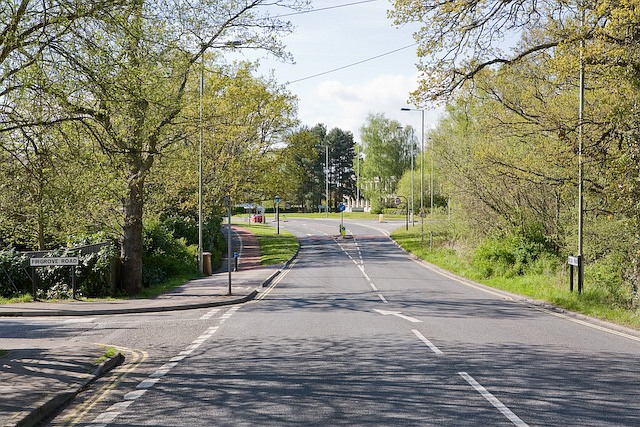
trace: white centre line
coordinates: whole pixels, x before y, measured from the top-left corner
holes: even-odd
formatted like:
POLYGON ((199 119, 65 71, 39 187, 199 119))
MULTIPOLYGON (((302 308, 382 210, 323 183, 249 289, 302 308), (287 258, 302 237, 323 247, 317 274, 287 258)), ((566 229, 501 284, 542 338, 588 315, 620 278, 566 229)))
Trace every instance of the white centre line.
POLYGON ((508 408, 467 373, 465 372, 459 372, 458 374, 463 378, 486 399, 495 407, 507 418, 515 425, 519 427, 528 427, 528 425, 517 416, 508 408))
POLYGON ((419 330, 413 329, 412 332, 422 341, 436 354, 443 354, 443 352, 428 339, 421 334, 419 330))

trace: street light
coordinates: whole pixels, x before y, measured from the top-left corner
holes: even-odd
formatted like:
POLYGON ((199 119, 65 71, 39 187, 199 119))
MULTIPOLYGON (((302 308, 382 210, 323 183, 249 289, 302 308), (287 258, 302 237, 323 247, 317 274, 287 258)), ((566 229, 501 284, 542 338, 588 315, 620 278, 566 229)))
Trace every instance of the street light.
MULTIPOLYGON (((411 131, 410 150, 411 164, 411 222, 413 228, 414 214, 414 200, 415 202, 414 195, 414 146, 413 142, 414 138, 414 130, 412 126, 411 131)), ((402 126, 398 126, 399 131, 403 129, 402 126)))
MULTIPOLYGON (((421 128, 421 151, 422 155, 421 164, 421 193, 420 197, 421 201, 421 208, 420 212, 421 220, 421 243, 424 243, 424 215, 425 217, 424 208, 424 116, 425 110, 421 109, 401 108, 401 111, 417 111, 421 112, 422 117, 421 128)), ((433 211, 433 189, 431 189, 431 211, 433 211)), ((433 166, 432 164, 431 175, 432 173, 431 185, 433 185, 433 166)), ((433 162, 433 155, 432 160, 433 162)))
POLYGON ((206 46, 202 46, 200 66, 199 97, 199 168, 198 191, 198 266, 200 274, 204 274, 203 263, 203 137, 204 133, 203 120, 203 104, 204 82, 204 53, 208 47, 226 47, 233 48, 241 46, 243 42, 237 41, 230 41, 230 42, 219 44, 210 44, 206 46))

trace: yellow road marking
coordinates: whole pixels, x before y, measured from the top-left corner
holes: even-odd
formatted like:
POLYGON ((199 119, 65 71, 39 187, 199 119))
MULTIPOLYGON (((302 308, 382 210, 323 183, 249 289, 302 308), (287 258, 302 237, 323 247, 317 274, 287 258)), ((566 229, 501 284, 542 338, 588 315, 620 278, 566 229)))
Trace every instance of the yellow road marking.
POLYGON ((140 364, 144 362, 148 357, 148 353, 142 350, 132 349, 116 346, 97 343, 98 345, 116 348, 118 350, 131 355, 132 359, 126 366, 118 368, 119 374, 109 382, 98 389, 92 396, 92 397, 82 404, 79 408, 74 410, 63 422, 62 426, 71 426, 78 423, 99 403, 114 389, 132 372, 136 370, 140 364))
POLYGON ((289 266, 285 269, 275 278, 267 289, 259 294, 255 299, 254 301, 257 300, 263 300, 275 287, 286 275, 291 269, 298 261, 297 257, 293 262, 289 264, 289 266))

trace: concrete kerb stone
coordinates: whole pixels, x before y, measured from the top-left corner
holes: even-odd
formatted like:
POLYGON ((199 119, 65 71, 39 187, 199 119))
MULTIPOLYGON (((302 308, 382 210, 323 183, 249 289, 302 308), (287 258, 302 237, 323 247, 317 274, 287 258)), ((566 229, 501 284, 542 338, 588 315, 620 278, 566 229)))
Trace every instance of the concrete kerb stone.
POLYGON ((109 315, 140 313, 148 313, 197 309, 238 304, 246 302, 255 298, 257 291, 256 289, 249 294, 239 298, 222 301, 214 301, 199 303, 192 303, 160 306, 140 307, 136 307, 112 309, 88 310, 55 310, 43 312, 26 311, 18 312, 0 312, 0 317, 40 317, 63 316, 73 317, 86 316, 109 315))
POLYGON ((276 277, 282 273, 285 269, 289 267, 292 262, 298 257, 299 252, 299 248, 298 248, 292 257, 286 262, 284 264, 281 268, 277 270, 271 275, 263 282, 262 287, 268 287, 276 277))

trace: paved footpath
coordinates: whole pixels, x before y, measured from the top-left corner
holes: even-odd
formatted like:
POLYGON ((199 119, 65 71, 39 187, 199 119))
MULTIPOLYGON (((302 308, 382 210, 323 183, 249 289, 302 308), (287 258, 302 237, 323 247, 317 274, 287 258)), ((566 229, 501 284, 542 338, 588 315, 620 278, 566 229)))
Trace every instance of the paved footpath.
MULTIPOLYGON (((121 356, 110 359, 98 365, 95 360, 104 353, 104 349, 96 345, 64 342, 43 339, 36 342, 4 337, 0 329, 0 349, 9 350, 8 354, 0 358, 0 426, 32 426, 36 425, 73 397, 85 386, 122 361, 121 356)), ((234 251, 239 253, 238 271, 231 274, 231 295, 229 295, 229 275, 225 267, 211 276, 192 280, 164 295, 151 299, 94 302, 76 301, 53 303, 40 302, 12 304, 0 306, 0 317, 6 318, 17 317, 69 316, 93 316, 113 314, 154 312, 201 308, 242 303, 251 299, 279 273, 284 266, 279 265, 264 267, 260 266, 259 246, 254 235, 246 229, 233 225, 234 251)))

